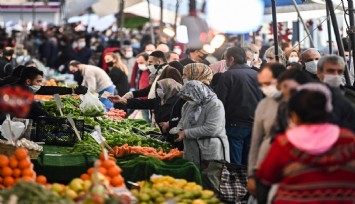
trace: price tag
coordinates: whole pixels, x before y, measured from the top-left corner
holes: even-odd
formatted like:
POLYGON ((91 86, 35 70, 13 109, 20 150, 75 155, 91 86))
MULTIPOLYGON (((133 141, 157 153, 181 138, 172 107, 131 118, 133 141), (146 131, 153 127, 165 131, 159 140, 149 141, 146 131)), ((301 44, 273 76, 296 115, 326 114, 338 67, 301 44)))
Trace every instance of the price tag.
POLYGON ((81 141, 81 138, 79 133, 76 127, 73 119, 70 113, 69 115, 68 113, 67 118, 68 120, 74 130, 74 132, 76 135, 79 141, 81 141))
POLYGON ((56 102, 57 107, 59 110, 61 116, 63 116, 62 107, 63 109, 63 107, 59 94, 55 94, 53 95, 56 102))
POLYGON ((101 143, 106 141, 107 140, 103 137, 101 137, 97 131, 95 131, 90 134, 90 135, 98 144, 102 144, 101 143))

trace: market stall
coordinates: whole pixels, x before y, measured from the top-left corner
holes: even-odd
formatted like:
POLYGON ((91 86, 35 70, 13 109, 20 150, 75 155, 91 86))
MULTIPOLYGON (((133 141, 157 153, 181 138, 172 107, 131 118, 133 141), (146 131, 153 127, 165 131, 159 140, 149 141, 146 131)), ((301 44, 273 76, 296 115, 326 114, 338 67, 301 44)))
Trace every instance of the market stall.
MULTIPOLYGON (((170 144, 161 140, 160 130, 152 127, 143 120, 125 119, 126 115, 124 111, 113 109, 107 112, 101 107, 84 105, 85 97, 75 97, 71 95, 61 96, 55 95, 51 97, 39 97, 43 109, 52 116, 39 118, 33 123, 32 132, 29 137, 19 140, 28 127, 20 125, 9 117, 2 125, 1 132, 9 141, 4 140, 0 143, 13 151, 5 151, 2 147, 0 153, 0 196, 6 201, 12 200, 11 196, 16 195, 17 199, 26 200, 30 203, 36 202, 53 203, 103 203, 109 201, 113 203, 161 203, 171 199, 185 203, 205 203, 209 200, 213 203, 219 203, 213 192, 202 189, 200 172, 193 162, 183 159, 180 151, 172 148, 170 144), (22 193, 27 190, 33 194, 22 193), (131 192, 127 188, 137 189, 131 192)), ((18 104, 8 113, 24 114, 15 111, 18 104)), ((13 92, 12 88, 3 94, 13 92)), ((18 101, 16 97, 9 102, 18 101)), ((22 89, 18 95, 24 95, 22 89)))

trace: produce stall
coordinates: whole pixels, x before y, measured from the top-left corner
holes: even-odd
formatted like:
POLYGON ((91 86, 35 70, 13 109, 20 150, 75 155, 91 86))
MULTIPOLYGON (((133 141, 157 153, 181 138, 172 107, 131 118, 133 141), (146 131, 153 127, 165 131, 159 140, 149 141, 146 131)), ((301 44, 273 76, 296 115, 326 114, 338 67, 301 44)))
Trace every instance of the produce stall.
MULTIPOLYGON (((173 149, 169 143, 162 141, 159 129, 153 128, 143 120, 137 120, 125 119, 126 113, 120 110, 112 109, 107 112, 103 112, 101 107, 83 107, 83 98, 69 96, 61 97, 55 96, 52 98, 47 96, 42 102, 42 107, 53 117, 41 118, 34 122, 33 132, 29 138, 20 139, 26 127, 19 122, 12 121, 10 117, 2 124, 1 132, 8 141, 1 141, 0 145, 5 148, 0 149, 0 201, 7 203, 80 203, 84 204, 97 203, 163 203, 168 202, 197 204, 202 203, 220 203, 212 191, 204 190, 201 185, 201 176, 198 168, 192 162, 182 158, 183 153, 177 149, 173 149)), ((15 100, 10 99, 9 113, 16 115, 25 113, 16 111, 18 106, 24 103, 17 99, 23 95, 21 90, 17 90, 15 100)), ((26 106, 33 101, 27 100, 26 106)), ((11 88, 7 92, 14 93, 11 88)))

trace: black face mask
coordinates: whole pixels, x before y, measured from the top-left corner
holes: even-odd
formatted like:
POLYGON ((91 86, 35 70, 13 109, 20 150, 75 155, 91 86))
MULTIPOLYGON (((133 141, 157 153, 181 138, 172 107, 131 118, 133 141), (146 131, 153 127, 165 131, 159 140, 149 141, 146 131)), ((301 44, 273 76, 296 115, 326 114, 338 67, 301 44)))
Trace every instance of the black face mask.
POLYGON ((113 67, 114 63, 113 61, 109 61, 111 62, 107 62, 106 65, 109 67, 113 67))
POLYGON ((3 52, 3 56, 12 56, 14 54, 14 50, 10 49, 5 49, 3 52))

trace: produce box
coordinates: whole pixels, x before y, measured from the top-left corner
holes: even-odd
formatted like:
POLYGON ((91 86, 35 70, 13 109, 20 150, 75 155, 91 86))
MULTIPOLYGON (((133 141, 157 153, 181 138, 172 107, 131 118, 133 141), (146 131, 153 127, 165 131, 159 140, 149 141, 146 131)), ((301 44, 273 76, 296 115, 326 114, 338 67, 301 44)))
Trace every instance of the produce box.
MULTIPOLYGON (((70 124, 66 118, 56 118, 40 117, 36 121, 36 133, 31 135, 31 140, 37 142, 44 142, 48 145, 71 146, 78 142, 78 139, 74 132, 74 131, 70 124)), ((75 125, 81 137, 83 137, 84 133, 84 119, 74 119, 75 125)))

